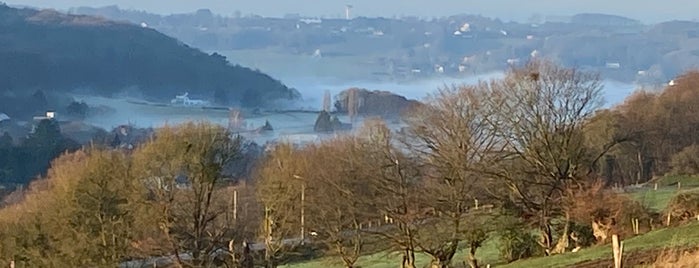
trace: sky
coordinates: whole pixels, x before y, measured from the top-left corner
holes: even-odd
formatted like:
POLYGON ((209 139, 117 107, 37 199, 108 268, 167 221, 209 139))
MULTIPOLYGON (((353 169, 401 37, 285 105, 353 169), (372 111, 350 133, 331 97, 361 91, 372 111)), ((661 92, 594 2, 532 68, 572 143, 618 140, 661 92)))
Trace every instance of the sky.
POLYGON ((143 10, 154 13, 165 14, 193 12, 198 9, 207 8, 218 14, 232 15, 239 10, 243 15, 250 14, 278 17, 292 13, 310 16, 337 17, 344 16, 345 5, 349 4, 353 5, 352 15, 372 17, 381 16, 388 17, 406 15, 425 17, 432 17, 467 13, 476 14, 508 20, 524 21, 533 14, 550 15, 569 15, 586 12, 606 13, 631 17, 648 23, 678 19, 691 20, 699 18, 696 12, 699 8, 699 1, 695 0, 0 0, 12 5, 19 5, 66 10, 72 7, 84 6, 97 7, 109 5, 117 5, 121 8, 143 10))
POLYGON ((109 5, 117 5, 121 8, 143 10, 159 14, 188 13, 203 8, 211 9, 215 13, 223 15, 233 15, 237 10, 244 14, 253 14, 277 17, 292 13, 310 16, 337 17, 344 16, 345 5, 349 4, 353 5, 352 16, 387 17, 406 15, 425 17, 433 17, 467 13, 476 14, 508 20, 524 21, 533 14, 550 15, 569 15, 586 12, 605 13, 626 16, 649 23, 678 19, 691 20, 699 18, 699 1, 695 0, 498 0, 354 0, 0 0, 12 5, 19 5, 66 10, 72 7, 84 6, 97 7, 109 5))

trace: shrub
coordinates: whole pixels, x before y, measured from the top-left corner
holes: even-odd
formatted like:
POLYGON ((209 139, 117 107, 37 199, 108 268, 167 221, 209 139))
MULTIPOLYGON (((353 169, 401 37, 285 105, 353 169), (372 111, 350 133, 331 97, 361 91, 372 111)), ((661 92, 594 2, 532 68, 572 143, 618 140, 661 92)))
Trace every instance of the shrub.
POLYGON ((577 223, 573 222, 570 226, 570 235, 572 242, 569 248, 570 249, 577 247, 587 247, 593 245, 596 241, 596 240, 593 234, 593 230, 589 223, 577 223))
POLYGON ((508 217, 507 219, 503 220, 501 226, 499 226, 500 242, 499 249, 501 258, 506 260, 509 263, 517 260, 531 257, 537 255, 540 251, 540 247, 537 242, 535 237, 527 226, 517 219, 508 217))
POLYGON ((673 155, 670 163, 672 170, 672 174, 683 175, 692 175, 699 174, 699 145, 692 145, 687 147, 686 147, 679 152, 673 155))
POLYGON ((699 214, 699 193, 695 192, 690 193, 681 193, 672 198, 668 204, 665 215, 669 215, 673 221, 685 222, 696 218, 699 214))
POLYGON ((629 236, 633 235, 632 220, 637 219, 639 223, 639 229, 650 229, 650 220, 655 218, 651 210, 646 207, 641 203, 632 199, 626 195, 614 192, 603 187, 603 183, 597 182, 586 185, 576 188, 570 188, 567 200, 567 208, 570 213, 571 219, 575 224, 590 227, 598 242, 603 243, 608 241, 612 234, 617 234, 623 236, 629 236))

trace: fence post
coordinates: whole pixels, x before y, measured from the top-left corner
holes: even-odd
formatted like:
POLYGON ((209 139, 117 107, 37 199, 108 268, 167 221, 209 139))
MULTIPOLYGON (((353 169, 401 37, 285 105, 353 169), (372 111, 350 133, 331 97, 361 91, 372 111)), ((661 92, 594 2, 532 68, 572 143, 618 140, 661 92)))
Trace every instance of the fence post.
POLYGON ((617 235, 615 234, 616 235, 612 235, 612 243, 614 262, 614 267, 617 268, 621 268, 622 266, 623 243, 623 242, 624 241, 620 242, 617 235))

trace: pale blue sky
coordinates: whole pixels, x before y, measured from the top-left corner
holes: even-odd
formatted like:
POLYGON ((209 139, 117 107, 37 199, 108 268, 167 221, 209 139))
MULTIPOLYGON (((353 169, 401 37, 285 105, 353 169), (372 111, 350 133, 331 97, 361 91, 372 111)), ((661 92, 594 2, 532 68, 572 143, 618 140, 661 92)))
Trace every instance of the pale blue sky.
POLYGON ((190 12, 200 8, 208 8, 218 14, 231 15, 238 9, 244 14, 252 13, 267 16, 281 16, 287 13, 297 13, 314 16, 339 16, 344 14, 344 5, 354 4, 353 15, 366 16, 416 15, 425 17, 449 15, 463 13, 480 14, 506 19, 524 20, 534 13, 546 15, 568 15, 585 12, 595 12, 622 15, 648 22, 678 19, 691 20, 699 17, 696 12, 699 8, 699 0, 397 0, 243 0, 0 0, 12 5, 26 5, 46 8, 67 9, 71 7, 84 6, 98 7, 108 5, 118 5, 123 8, 143 10, 163 14, 190 12))

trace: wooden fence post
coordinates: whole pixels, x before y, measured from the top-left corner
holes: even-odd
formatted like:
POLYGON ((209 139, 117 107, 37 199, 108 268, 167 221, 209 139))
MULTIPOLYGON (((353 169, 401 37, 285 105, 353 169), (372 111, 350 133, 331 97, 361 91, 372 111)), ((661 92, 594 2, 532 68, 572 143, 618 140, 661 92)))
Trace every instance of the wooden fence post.
POLYGON ((621 268, 622 266, 623 245, 623 241, 620 242, 617 235, 615 234, 616 235, 612 235, 612 243, 614 262, 614 267, 617 268, 621 268))
POLYGON ((635 235, 638 235, 640 233, 639 228, 639 222, 638 218, 635 218, 631 220, 632 222, 632 229, 635 235))

